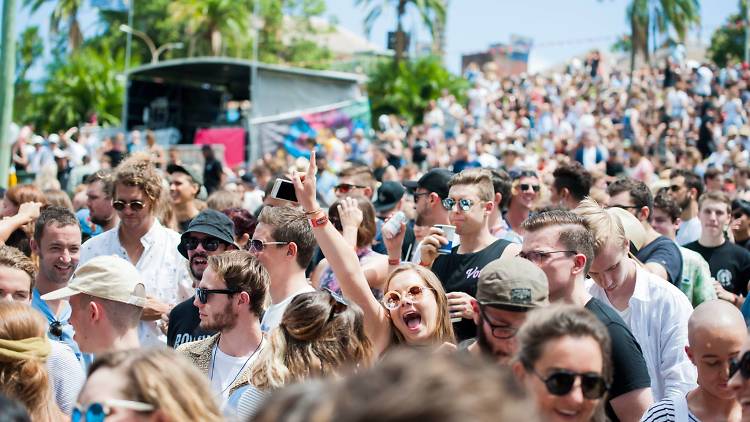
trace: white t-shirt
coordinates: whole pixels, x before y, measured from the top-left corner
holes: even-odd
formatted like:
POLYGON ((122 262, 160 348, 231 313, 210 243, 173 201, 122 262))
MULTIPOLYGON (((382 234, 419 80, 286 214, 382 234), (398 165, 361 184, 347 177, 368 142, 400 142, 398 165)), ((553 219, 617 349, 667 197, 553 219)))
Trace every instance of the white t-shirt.
POLYGON ((245 356, 236 357, 228 355, 221 350, 218 346, 214 347, 212 361, 209 371, 209 376, 212 390, 220 400, 222 405, 228 400, 231 386, 242 374, 246 368, 251 367, 256 360, 262 349, 265 345, 265 341, 261 339, 261 342, 257 349, 245 356))
POLYGON ((700 221, 698 217, 693 218, 682 222, 676 234, 676 239, 677 243, 683 246, 699 239, 701 235, 702 231, 702 227, 700 221))
POLYGON ((308 285, 299 291, 298 291, 276 304, 272 304, 266 309, 261 322, 261 330, 265 333, 277 327, 280 323, 284 312, 286 308, 292 300, 293 298, 302 293, 311 292, 315 291, 314 287, 308 285))

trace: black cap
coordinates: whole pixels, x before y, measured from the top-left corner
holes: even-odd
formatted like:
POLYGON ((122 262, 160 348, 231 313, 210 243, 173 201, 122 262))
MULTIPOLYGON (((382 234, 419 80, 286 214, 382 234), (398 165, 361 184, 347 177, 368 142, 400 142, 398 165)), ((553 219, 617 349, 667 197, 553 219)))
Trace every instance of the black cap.
POLYGON ((740 199, 735 199, 732 203, 732 210, 735 211, 739 210, 747 216, 750 216, 750 202, 740 199))
POLYGON ((403 197, 405 192, 405 188, 400 183, 392 181, 387 181, 382 183, 377 192, 377 199, 372 203, 377 212, 384 212, 393 209, 403 197))
POLYGON ((435 192, 442 199, 447 198, 449 193, 448 183, 454 175, 452 171, 442 168, 434 168, 425 173, 417 182, 411 181, 407 181, 403 185, 413 191, 417 188, 421 188, 431 192, 435 192))
POLYGON ((230 218, 223 213, 213 209, 208 208, 200 212, 190 223, 187 229, 181 236, 181 241, 178 246, 178 250, 183 257, 188 258, 186 249, 184 243, 186 236, 190 233, 194 232, 201 233, 214 237, 240 249, 234 242, 234 224, 230 218))
POLYGON ((176 164, 168 164, 166 170, 166 172, 170 175, 174 173, 182 173, 190 176, 194 183, 201 185, 203 184, 202 175, 200 175, 196 172, 191 170, 186 167, 176 164))

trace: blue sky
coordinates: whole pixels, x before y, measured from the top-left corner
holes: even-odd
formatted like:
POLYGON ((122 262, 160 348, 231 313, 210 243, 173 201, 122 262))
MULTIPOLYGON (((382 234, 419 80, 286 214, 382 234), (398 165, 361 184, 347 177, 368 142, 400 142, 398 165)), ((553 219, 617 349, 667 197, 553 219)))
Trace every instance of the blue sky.
MULTIPOLYGON (((533 38, 535 43, 530 55, 530 65, 532 70, 540 69, 596 48, 607 50, 618 36, 629 32, 624 15, 628 0, 450 0, 447 31, 446 62, 451 70, 458 71, 461 53, 481 51, 494 42, 508 42, 511 33, 533 38)), ((701 13, 702 21, 701 39, 707 43, 713 30, 725 21, 727 16, 737 11, 738 0, 703 0, 701 13)), ((363 22, 366 10, 354 6, 354 0, 327 0, 327 16, 336 16, 340 25, 364 36, 363 22)), ((33 16, 20 7, 24 0, 17 0, 20 9, 16 25, 19 33, 28 25, 41 25, 43 34, 47 34, 47 27, 52 1, 33 16)), ((391 9, 383 14, 373 28, 370 39, 377 44, 384 45, 387 31, 395 28, 395 13, 391 9)), ((428 36, 415 13, 410 13, 405 20, 406 29, 417 33, 419 41, 428 42, 428 36)), ((82 22, 85 34, 89 35, 99 30, 95 22, 95 13, 88 7, 82 14, 82 22)), ((32 72, 31 77, 43 76, 43 66, 38 66, 32 72)), ((698 31, 693 31, 692 37, 698 38, 698 31)))

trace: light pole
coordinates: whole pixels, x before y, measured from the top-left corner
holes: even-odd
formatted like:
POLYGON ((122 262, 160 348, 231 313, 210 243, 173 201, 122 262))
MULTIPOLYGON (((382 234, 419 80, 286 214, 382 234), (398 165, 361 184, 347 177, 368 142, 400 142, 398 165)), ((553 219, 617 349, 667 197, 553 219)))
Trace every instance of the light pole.
POLYGON ((144 41, 149 49, 152 57, 151 62, 153 64, 158 62, 160 54, 169 49, 179 49, 183 48, 183 43, 179 42, 175 43, 167 43, 157 48, 154 42, 148 35, 129 26, 122 23, 119 27, 120 31, 136 36, 144 41))
POLYGON ((12 142, 9 128, 12 119, 14 95, 15 61, 16 49, 15 20, 16 0, 4 0, 2 10, 2 32, 0 40, 0 155, 0 186, 7 187, 10 162, 10 151, 12 142))

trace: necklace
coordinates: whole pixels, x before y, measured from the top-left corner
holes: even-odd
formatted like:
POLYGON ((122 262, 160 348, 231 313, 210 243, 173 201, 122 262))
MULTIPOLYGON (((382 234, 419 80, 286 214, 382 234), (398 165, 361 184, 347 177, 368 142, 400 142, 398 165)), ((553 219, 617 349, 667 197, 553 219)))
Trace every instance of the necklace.
MULTIPOLYGON (((226 387, 222 389, 218 396, 223 396, 224 392, 234 384, 237 379, 242 373, 249 361, 258 351, 262 345, 264 340, 264 336, 262 336, 261 340, 256 348, 250 356, 246 360, 241 367, 237 372, 231 382, 226 387)), ((212 351, 211 367, 210 371, 209 380, 213 381, 214 370, 216 355, 218 348, 219 341, 217 341, 212 351)))

